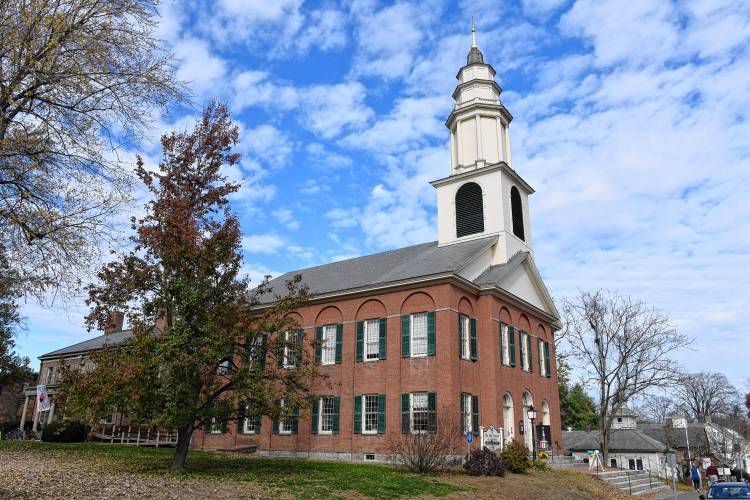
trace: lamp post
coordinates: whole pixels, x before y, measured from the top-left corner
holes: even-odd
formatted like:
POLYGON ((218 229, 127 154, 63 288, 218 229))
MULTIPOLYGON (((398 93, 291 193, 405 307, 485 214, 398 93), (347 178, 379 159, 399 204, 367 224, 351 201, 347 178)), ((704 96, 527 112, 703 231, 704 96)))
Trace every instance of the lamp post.
POLYGON ((535 462, 536 458, 536 445, 535 430, 535 426, 534 422, 536 418, 536 411, 533 406, 528 406, 527 412, 527 416, 531 422, 532 438, 532 458, 535 462))

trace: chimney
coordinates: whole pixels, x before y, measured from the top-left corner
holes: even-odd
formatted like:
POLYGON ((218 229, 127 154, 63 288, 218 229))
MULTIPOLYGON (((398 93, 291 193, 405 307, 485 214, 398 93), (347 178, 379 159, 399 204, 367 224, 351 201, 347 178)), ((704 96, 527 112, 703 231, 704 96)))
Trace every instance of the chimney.
POLYGON ((106 325, 104 329, 104 334, 109 334, 123 330, 124 318, 124 312, 120 311, 114 311, 109 314, 106 325))

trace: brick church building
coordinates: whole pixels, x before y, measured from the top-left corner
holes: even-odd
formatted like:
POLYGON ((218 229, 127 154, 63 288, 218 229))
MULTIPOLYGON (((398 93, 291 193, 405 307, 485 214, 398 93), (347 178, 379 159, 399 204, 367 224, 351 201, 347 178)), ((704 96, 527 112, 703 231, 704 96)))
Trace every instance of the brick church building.
MULTIPOLYGON (((285 273, 270 283, 282 296, 286 282, 298 273, 310 289, 313 300, 292 314, 304 335, 323 344, 314 355, 318 370, 327 377, 312 389, 321 396, 309 411, 278 422, 265 417, 209 427, 193 434, 193 447, 213 449, 255 444, 259 454, 350 459, 383 459, 389 451, 389 438, 400 434, 433 430, 442 408, 454 408, 463 431, 479 432, 479 426, 501 428, 506 442, 518 437, 532 447, 531 425, 526 410, 532 406, 537 410, 537 449, 559 453, 562 443, 553 332, 560 327, 557 311, 535 265, 527 197, 534 191, 512 167, 508 129, 512 116, 501 102, 494 68, 485 62, 479 48, 473 43, 465 65, 459 70, 454 97, 456 104, 446 123, 451 139, 451 175, 432 182, 438 197, 438 241, 285 273)), ((294 359, 281 359, 279 364, 294 363, 294 359)))
MULTIPOLYGON (((558 313, 535 265, 528 200, 534 189, 512 168, 509 133, 512 116, 500 100, 501 89, 494 79, 496 72, 473 42, 453 95, 456 103, 445 124, 450 132, 451 168, 448 176, 432 182, 438 197, 438 241, 290 272, 271 281, 271 286, 282 294, 287 280, 299 273, 313 296, 307 305, 292 313, 305 337, 320 341, 314 357, 319 371, 328 377, 311 388, 320 396, 310 410, 278 422, 264 416, 208 426, 193 433, 192 447, 210 449, 255 446, 258 454, 362 460, 383 460, 391 450, 388 442, 404 433, 434 431, 441 421, 434 417, 444 411, 454 411, 463 431, 478 434, 480 426, 501 429, 505 442, 518 438, 532 449, 532 432, 526 409, 536 408, 536 449, 561 454, 562 443, 553 333, 560 327, 558 313)), ((53 404, 57 367, 63 359, 85 365, 90 351, 128 339, 130 331, 122 329, 122 317, 117 326, 102 336, 41 356, 40 382, 47 382, 53 404)), ((282 369, 295 363, 293 356, 284 356, 279 362, 282 369)), ((28 387, 24 411, 33 397, 33 388, 28 387)), ((55 411, 41 417, 51 421, 55 411)))

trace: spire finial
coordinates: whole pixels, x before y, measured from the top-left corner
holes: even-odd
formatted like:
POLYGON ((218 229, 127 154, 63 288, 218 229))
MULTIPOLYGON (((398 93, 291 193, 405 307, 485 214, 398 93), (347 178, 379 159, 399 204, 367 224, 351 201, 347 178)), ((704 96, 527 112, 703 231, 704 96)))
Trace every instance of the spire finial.
POLYGON ((472 34, 472 43, 471 47, 473 48, 477 48, 476 42, 476 38, 475 33, 476 32, 474 20, 474 16, 472 14, 472 26, 471 30, 472 34))

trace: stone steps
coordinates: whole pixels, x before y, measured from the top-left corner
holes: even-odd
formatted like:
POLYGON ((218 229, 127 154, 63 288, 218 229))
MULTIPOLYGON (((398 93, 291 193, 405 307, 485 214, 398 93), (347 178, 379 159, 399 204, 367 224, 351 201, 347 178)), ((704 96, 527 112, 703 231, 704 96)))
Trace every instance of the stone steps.
POLYGON ((636 496, 646 495, 664 491, 670 488, 661 480, 655 476, 650 476, 648 471, 640 471, 612 470, 598 473, 592 472, 590 474, 621 490, 636 496))

